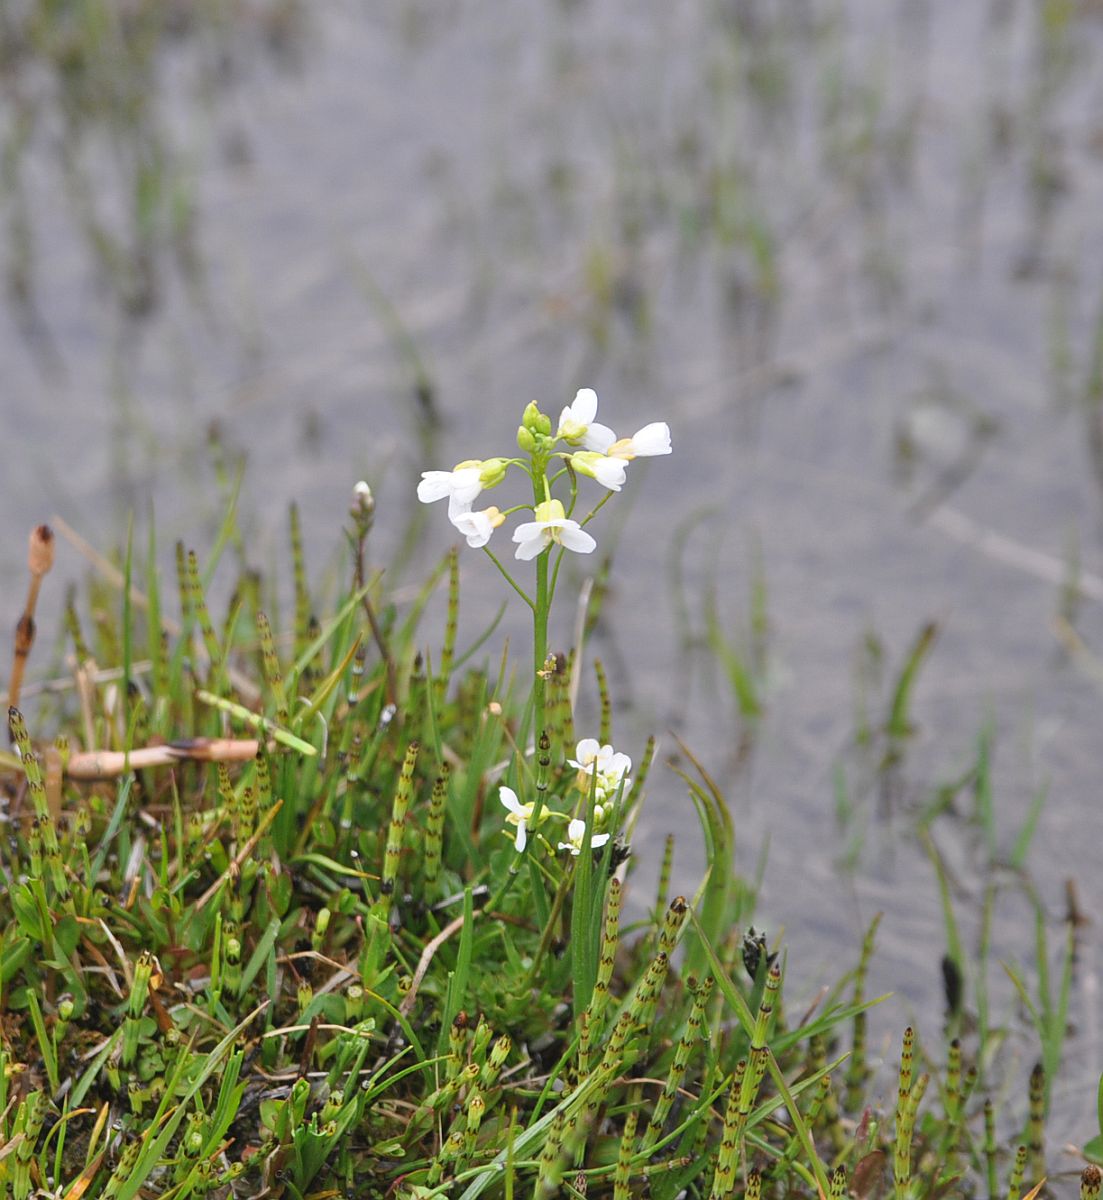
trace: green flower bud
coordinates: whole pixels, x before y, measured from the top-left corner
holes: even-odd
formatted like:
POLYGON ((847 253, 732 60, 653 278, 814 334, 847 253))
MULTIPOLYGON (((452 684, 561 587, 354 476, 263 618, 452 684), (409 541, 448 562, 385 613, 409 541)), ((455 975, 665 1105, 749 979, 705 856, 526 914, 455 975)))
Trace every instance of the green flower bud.
POLYGON ((523 453, 530 454, 535 450, 536 444, 536 440, 533 434, 525 425, 521 425, 518 430, 517 437, 517 443, 519 448, 523 453))
POLYGON ((504 478, 509 466, 509 459, 497 457, 486 460, 481 463, 480 482, 484 488, 490 488, 498 485, 504 478))
POLYGON ((540 411, 534 400, 524 410, 522 425, 535 435, 549 436, 551 432, 551 419, 540 411))

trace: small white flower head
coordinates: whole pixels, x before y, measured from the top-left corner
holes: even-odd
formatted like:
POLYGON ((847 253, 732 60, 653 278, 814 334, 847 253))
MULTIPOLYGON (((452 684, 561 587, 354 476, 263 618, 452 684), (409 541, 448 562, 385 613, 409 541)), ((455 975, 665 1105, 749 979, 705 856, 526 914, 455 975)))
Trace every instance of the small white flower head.
POLYGON ((482 489, 481 462, 463 462, 451 471, 424 471, 416 493, 422 503, 431 503, 448 497, 450 510, 463 511, 469 508, 482 489))
POLYGON ((369 484, 365 480, 360 480, 355 485, 353 490, 355 498, 366 506, 370 506, 374 504, 372 490, 369 484))
POLYGON ((611 444, 606 451, 609 456, 630 461, 635 458, 671 454, 672 450, 669 426, 664 422, 654 422, 645 426, 630 438, 621 439, 611 444))
POLYGON ((473 548, 480 548, 486 545, 489 541, 494 529, 500 526, 504 521, 504 517, 498 508, 493 506, 478 511, 450 506, 449 518, 454 527, 465 537, 469 546, 473 548))
POLYGON ((573 445, 581 445, 584 449, 603 454, 616 439, 615 433, 608 427, 595 422, 598 401, 595 390, 586 388, 578 391, 572 404, 562 410, 556 436, 573 445))
POLYGON ((580 451, 571 455, 569 460, 575 471, 593 478, 611 491, 620 491, 626 476, 626 459, 608 456, 591 451, 580 451))
POLYGON ((516 826, 517 830, 514 842, 515 849, 518 853, 524 850, 526 844, 528 827, 533 815, 534 803, 521 804, 515 792, 507 786, 503 785, 499 787, 499 795, 502 805, 507 809, 506 822, 516 826))
POLYGON ((578 769, 578 788, 587 794, 594 788, 597 801, 606 802, 615 796, 620 788, 626 793, 631 784, 629 774, 632 768, 632 761, 628 755, 618 752, 609 744, 601 745, 593 738, 581 739, 576 748, 577 759, 568 759, 569 764, 578 769))
POLYGON ((561 544, 564 548, 580 553, 591 553, 596 547, 596 542, 576 521, 566 518, 562 503, 557 499, 552 499, 535 506, 535 521, 522 523, 514 531, 512 537, 517 546, 515 557, 521 560, 530 560, 536 557, 554 542, 561 544))
MULTIPOLYGON (((581 854, 583 847, 582 843, 585 835, 586 823, 580 819, 574 819, 569 822, 567 833, 567 842, 558 842, 558 850, 568 849, 575 858, 581 854)), ((590 848, 595 849, 604 845, 610 838, 610 833, 592 834, 590 842, 590 848)))

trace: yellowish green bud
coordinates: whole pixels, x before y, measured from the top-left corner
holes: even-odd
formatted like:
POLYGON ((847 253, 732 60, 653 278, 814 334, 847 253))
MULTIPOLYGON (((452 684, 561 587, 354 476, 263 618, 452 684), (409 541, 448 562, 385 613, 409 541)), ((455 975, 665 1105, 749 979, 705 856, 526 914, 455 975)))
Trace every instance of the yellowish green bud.
POLYGON ((534 452, 536 445, 536 440, 534 435, 525 425, 521 425, 518 430, 517 437, 517 443, 519 448, 523 453, 530 454, 534 452))
POLYGON ((490 488, 498 485, 505 477, 509 464, 509 460, 501 457, 484 460, 481 465, 480 482, 484 488, 490 488))
POLYGON ((551 432, 551 420, 547 415, 541 412, 535 402, 531 402, 524 411, 522 425, 535 435, 549 436, 551 432))

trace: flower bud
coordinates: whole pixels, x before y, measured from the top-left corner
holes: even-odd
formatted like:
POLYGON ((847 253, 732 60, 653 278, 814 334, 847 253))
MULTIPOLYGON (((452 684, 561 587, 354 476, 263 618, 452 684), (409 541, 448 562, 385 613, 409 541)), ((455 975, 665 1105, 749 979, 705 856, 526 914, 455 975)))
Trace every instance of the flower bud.
POLYGON ((523 453, 530 454, 535 450, 536 444, 536 440, 534 434, 523 424, 518 428, 517 439, 517 443, 519 448, 523 453))
POLYGON ((480 482, 484 488, 490 488, 498 485, 505 477, 509 464, 509 460, 501 457, 485 460, 481 463, 480 482))
POLYGON ((535 435, 549 436, 551 432, 551 419, 540 411, 534 400, 525 409, 522 422, 523 426, 535 435))

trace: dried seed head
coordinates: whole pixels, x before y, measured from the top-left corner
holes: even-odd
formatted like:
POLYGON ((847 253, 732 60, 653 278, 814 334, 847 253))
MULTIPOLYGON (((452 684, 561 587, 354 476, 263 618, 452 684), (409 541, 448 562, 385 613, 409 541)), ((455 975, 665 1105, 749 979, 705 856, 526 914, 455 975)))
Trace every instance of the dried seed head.
POLYGON ((31 531, 29 539, 28 564, 32 575, 38 577, 45 575, 51 568, 54 560, 55 540, 53 532, 48 525, 43 524, 36 527, 31 531))

